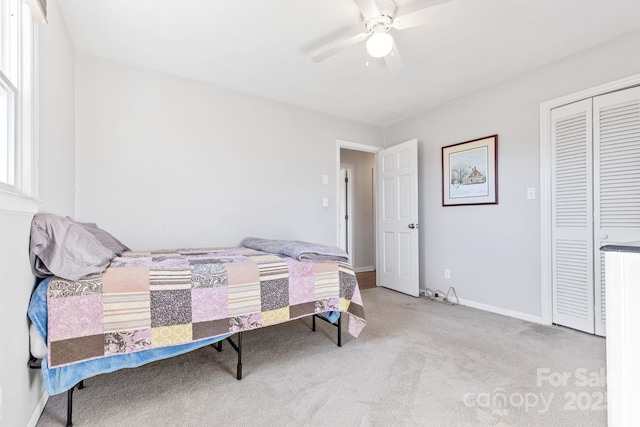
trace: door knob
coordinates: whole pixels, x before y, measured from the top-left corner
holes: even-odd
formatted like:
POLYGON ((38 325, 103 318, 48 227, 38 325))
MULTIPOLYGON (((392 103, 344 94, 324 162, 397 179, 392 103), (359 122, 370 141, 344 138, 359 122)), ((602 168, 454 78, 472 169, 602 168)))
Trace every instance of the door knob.
POLYGON ((408 228, 413 229, 418 228, 418 225, 416 224, 412 224, 414 223, 410 224, 409 223, 408 228))
POLYGON ((608 234, 605 233, 601 233, 600 236, 601 239, 604 240, 608 238, 608 234))

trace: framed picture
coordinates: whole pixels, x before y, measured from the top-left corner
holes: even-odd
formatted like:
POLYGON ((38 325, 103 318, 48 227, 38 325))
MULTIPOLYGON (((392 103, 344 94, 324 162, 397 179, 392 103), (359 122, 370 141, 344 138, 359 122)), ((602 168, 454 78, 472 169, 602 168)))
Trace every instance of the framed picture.
POLYGON ((497 153, 498 135, 489 136, 448 146, 442 148, 443 206, 498 204, 497 161, 497 153))

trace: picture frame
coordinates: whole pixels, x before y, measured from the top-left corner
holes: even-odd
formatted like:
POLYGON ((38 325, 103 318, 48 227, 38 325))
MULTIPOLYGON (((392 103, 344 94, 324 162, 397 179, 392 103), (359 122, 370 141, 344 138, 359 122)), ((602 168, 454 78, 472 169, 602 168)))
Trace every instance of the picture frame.
POLYGON ((498 134, 489 136, 442 147, 442 206, 498 204, 498 159, 497 155, 498 141, 498 134))

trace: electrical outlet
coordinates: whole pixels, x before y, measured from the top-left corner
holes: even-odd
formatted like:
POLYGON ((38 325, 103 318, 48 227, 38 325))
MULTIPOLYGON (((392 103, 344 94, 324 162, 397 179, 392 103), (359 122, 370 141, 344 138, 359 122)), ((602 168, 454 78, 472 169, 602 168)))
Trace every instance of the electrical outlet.
POLYGON ((449 269, 445 269, 444 272, 444 278, 446 279, 450 279, 451 277, 451 270, 449 269))
POLYGON ((532 188, 527 188, 527 199, 532 200, 536 198, 536 191, 535 187, 530 187, 532 188))
POLYGON ((432 298, 430 299, 440 302, 442 302, 447 300, 446 296, 441 293, 436 291, 432 296, 432 298))

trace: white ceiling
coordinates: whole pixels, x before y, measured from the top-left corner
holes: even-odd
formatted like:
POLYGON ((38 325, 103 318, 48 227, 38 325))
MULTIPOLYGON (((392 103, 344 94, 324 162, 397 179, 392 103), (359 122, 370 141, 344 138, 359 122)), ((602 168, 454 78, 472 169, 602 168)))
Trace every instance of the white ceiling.
MULTIPOLYGON (((308 59, 332 41, 362 32, 360 11, 352 0, 58 0, 73 43, 78 52, 210 83, 361 122, 385 126, 454 98, 473 92, 592 47, 640 28, 640 0, 457 0, 432 7, 430 24, 392 33, 405 64, 400 72, 391 75, 381 60, 368 59, 363 42, 318 64, 308 59)), ((434 0, 397 0, 397 15, 433 4, 434 0)))

